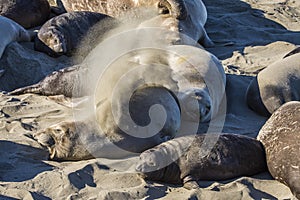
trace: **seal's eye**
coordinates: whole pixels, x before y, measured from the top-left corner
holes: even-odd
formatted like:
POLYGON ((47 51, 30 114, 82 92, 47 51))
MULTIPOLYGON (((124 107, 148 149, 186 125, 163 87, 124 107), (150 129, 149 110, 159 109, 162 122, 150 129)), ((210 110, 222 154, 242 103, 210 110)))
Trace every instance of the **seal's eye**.
MULTIPOLYGON (((158 3, 158 8, 159 14, 166 15, 166 14, 170 14, 170 12, 167 6, 161 2, 158 3)), ((170 8, 170 5, 169 6, 170 8)))
POLYGON ((63 132, 62 131, 62 130, 58 128, 57 128, 53 130, 57 133, 63 132))
POLYGON ((153 162, 148 162, 148 165, 152 167, 156 166, 155 165, 155 163, 153 162))

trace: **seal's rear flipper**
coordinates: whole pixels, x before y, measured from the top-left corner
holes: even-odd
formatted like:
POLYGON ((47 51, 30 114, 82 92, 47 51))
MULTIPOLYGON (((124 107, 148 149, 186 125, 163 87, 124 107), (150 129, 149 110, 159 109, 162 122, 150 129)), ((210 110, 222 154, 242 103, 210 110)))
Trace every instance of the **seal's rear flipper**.
POLYGON ((22 94, 29 93, 41 94, 42 93, 41 86, 40 88, 39 84, 36 84, 32 85, 16 89, 12 91, 7 93, 7 95, 18 95, 22 94))
POLYGON ((38 33, 36 30, 32 31, 33 30, 28 30, 28 33, 30 37, 30 40, 32 43, 37 36, 37 32, 38 33))
POLYGON ((282 58, 286 58, 295 54, 300 53, 300 46, 298 46, 298 47, 287 54, 282 58))

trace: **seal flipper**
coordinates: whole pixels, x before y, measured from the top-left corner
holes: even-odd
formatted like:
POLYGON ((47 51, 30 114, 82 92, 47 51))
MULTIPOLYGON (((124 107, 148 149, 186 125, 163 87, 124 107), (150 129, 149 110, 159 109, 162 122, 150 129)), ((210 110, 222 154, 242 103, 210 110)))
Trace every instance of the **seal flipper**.
POLYGON ((188 176, 184 178, 183 181, 183 185, 184 183, 183 187, 189 190, 194 189, 199 189, 200 187, 196 180, 191 176, 188 176))
POLYGON ((198 41, 198 43, 207 48, 210 47, 211 47, 215 46, 214 42, 211 40, 207 34, 207 33, 204 28, 203 26, 202 28, 203 35, 198 41))
POLYGON ((286 58, 295 54, 300 53, 300 46, 298 47, 287 54, 282 58, 286 58))
POLYGON ((265 117, 270 117, 271 115, 271 114, 266 107, 263 102, 261 97, 259 88, 258 83, 257 77, 255 77, 250 83, 247 89, 246 94, 246 102, 249 108, 259 114, 265 117))
POLYGON ((39 83, 37 84, 36 84, 20 88, 14 90, 8 93, 8 95, 18 95, 27 93, 42 94, 43 94, 42 89, 39 83))

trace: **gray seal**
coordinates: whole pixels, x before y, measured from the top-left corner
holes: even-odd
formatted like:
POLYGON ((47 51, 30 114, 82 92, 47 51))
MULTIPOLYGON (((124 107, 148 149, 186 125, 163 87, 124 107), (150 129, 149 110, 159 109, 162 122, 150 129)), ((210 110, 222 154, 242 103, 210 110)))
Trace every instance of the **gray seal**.
POLYGON ((299 159, 300 151, 300 106, 300 102, 293 101, 285 104, 275 111, 262 128, 259 133, 257 137, 258 140, 261 141, 265 149, 268 168, 272 176, 277 180, 287 185, 295 196, 300 200, 300 157, 299 159))
POLYGON ((42 80, 36 84, 20 88, 8 93, 8 95, 17 95, 21 94, 30 93, 38 94, 48 96, 60 95, 62 94, 66 97, 81 97, 85 95, 85 93, 82 88, 79 87, 82 86, 78 83, 83 83, 82 77, 86 74, 88 69, 83 65, 77 65, 65 68, 58 71, 55 71, 47 76, 42 80))
POLYGON ((166 142, 144 152, 140 155, 140 159, 136 166, 136 171, 141 173, 147 180, 160 181, 176 184, 183 184, 186 189, 199 188, 197 181, 202 180, 213 180, 213 181, 230 179, 240 176, 250 176, 266 170, 266 165, 264 149, 261 143, 255 139, 244 136, 232 134, 204 134, 192 136, 186 136, 177 138, 166 142))
POLYGON ((292 101, 300 101, 300 55, 297 49, 288 54, 285 58, 274 63, 269 66, 258 73, 257 77, 254 78, 247 89, 246 96, 247 103, 250 108, 256 112, 264 116, 269 116, 282 105, 287 102, 292 101))
MULTIPOLYGON (((111 18, 106 15, 98 13, 89 12, 85 11, 86 12, 77 12, 65 13, 61 15, 55 17, 47 21, 41 28, 38 33, 38 37, 36 38, 34 46, 35 50, 47 53, 49 55, 54 57, 62 55, 66 55, 70 56, 75 53, 78 49, 84 37, 91 31, 92 27, 102 20, 111 18)), ((108 27, 103 27, 104 30, 108 27)), ((90 46, 87 43, 86 46, 90 46)))
POLYGON ((39 26, 49 19, 50 12, 50 6, 47 0, 20 0, 22 1, 14 0, 15 1, 9 0, 0 0, 0 15, 7 17, 13 20, 25 28, 30 28, 39 26))

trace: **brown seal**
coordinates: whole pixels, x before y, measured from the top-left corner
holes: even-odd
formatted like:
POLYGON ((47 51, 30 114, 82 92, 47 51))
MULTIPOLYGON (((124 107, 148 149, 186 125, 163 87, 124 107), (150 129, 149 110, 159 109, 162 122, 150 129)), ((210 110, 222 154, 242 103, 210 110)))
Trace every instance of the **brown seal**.
POLYGON ((272 64, 260 72, 258 74, 252 81, 249 86, 247 90, 246 97, 248 106, 253 110, 260 114, 265 116, 269 116, 275 111, 282 105, 287 102, 292 101, 300 101, 300 54, 295 52, 299 51, 296 49, 283 59, 276 62, 272 64))
POLYGON ((8 93, 8 95, 16 95, 28 93, 32 93, 37 94, 49 96, 56 95, 60 95, 62 94, 67 97, 80 97, 85 95, 85 93, 80 87, 80 83, 85 80, 80 79, 86 74, 88 69, 82 65, 77 65, 65 68, 58 71, 55 71, 36 84, 17 89, 13 91, 8 93))
POLYGON ((47 0, 23 0, 19 1, 13 0, 15 1, 7 0, 0 0, 0 15, 7 17, 13 20, 25 28, 29 28, 38 26, 42 24, 49 18, 50 12, 50 6, 47 0))
MULTIPOLYGON (((84 11, 78 12, 65 13, 61 15, 55 17, 46 22, 41 28, 38 33, 38 36, 35 41, 35 50, 39 51, 44 52, 51 56, 59 56, 64 54, 69 56, 78 50, 80 44, 84 37, 91 31, 92 27, 102 20, 111 18, 103 14, 84 11)), ((86 45, 89 46, 89 44, 86 45)))
POLYGON ((140 159, 136 167, 137 171, 142 173, 148 180, 152 180, 161 181, 169 183, 179 184, 183 183, 185 188, 190 189, 199 187, 197 181, 200 180, 214 180, 212 181, 231 179, 239 176, 250 176, 266 170, 266 165, 264 149, 261 143, 255 139, 244 136, 232 134, 202 134, 200 135, 180 137, 166 142, 144 152, 140 155, 140 159))
POLYGON ((300 151, 300 102, 293 101, 285 104, 275 111, 262 128, 259 133, 257 137, 258 140, 261 141, 265 149, 268 168, 272 176, 277 180, 287 185, 295 196, 300 200, 300 157, 299 159, 300 151))

